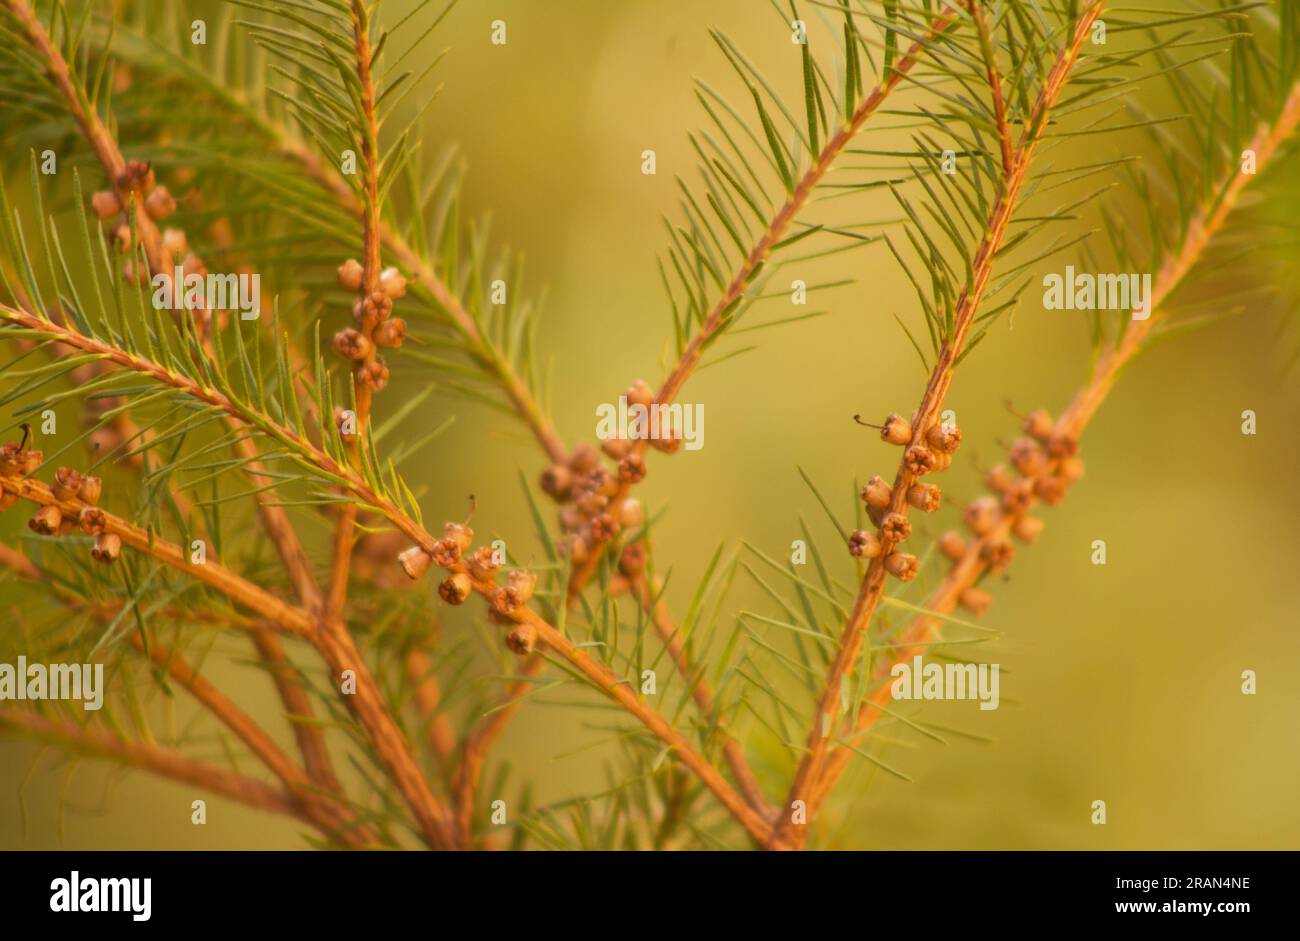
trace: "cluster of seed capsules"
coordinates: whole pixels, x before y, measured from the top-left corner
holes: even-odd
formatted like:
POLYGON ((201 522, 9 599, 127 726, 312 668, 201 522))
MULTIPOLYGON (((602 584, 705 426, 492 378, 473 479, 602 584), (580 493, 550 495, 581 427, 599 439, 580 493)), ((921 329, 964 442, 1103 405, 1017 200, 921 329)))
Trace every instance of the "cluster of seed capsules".
MULTIPOLYGON (((444 529, 444 536, 435 542, 431 552, 415 545, 399 554, 398 561, 405 574, 413 580, 421 578, 433 564, 449 571, 449 575, 439 584, 439 596, 448 604, 459 605, 466 602, 475 589, 475 584, 496 586, 502 563, 497 551, 487 545, 470 552, 475 532, 465 523, 447 522, 444 529)), ((516 623, 512 616, 532 600, 537 584, 537 574, 517 568, 507 575, 505 585, 486 593, 490 601, 489 617, 493 622, 510 628, 506 637, 507 646, 517 654, 531 653, 535 646, 537 637, 535 628, 527 622, 516 623)))
POLYGON ((337 268, 338 282, 342 287, 359 295, 353 304, 352 312, 355 326, 342 329, 333 336, 333 348, 340 357, 353 363, 357 382, 374 393, 382 390, 389 381, 389 371, 382 358, 377 355, 376 348, 396 348, 402 345, 406 337, 407 321, 392 317, 393 302, 406 294, 407 280, 396 268, 390 267, 381 271, 377 279, 377 289, 367 292, 365 288, 365 274, 363 266, 354 259, 349 259, 337 268))
MULTIPOLYGON (((575 566, 589 561, 592 554, 624 532, 637 529, 644 523, 644 510, 639 500, 628 495, 628 489, 646 478, 647 468, 644 453, 635 439, 608 438, 602 441, 600 452, 584 441, 575 447, 566 462, 553 464, 542 473, 540 487, 560 505, 558 516, 563 534, 561 548, 575 566), (601 461, 601 453, 615 464, 612 469, 601 461)), ((626 590, 628 579, 638 576, 645 569, 646 553, 643 543, 633 542, 625 546, 619 558, 620 578, 610 587, 616 593, 626 590)), ((659 435, 645 440, 648 445, 665 454, 675 453, 682 445, 680 429, 661 426, 659 435)), ((655 393, 644 380, 638 380, 624 393, 629 407, 638 406, 649 410, 655 403, 655 393)))
MULTIPOLYGON (((97 505, 102 492, 102 481, 99 477, 83 474, 70 467, 59 467, 54 476, 50 488, 54 498, 64 504, 75 503, 75 512, 54 504, 41 506, 29 521, 29 528, 38 535, 51 536, 65 535, 77 530, 96 538, 91 550, 92 559, 107 565, 119 559, 122 544, 119 535, 106 531, 107 516, 97 505)), ((9 442, 0 446, 0 510, 8 510, 20 500, 18 489, 4 479, 28 478, 42 466, 43 452, 26 448, 21 443, 9 442)))
MULTIPOLYGON (((939 508, 942 494, 937 486, 919 481, 921 476, 948 468, 961 441, 961 431, 952 425, 934 425, 918 441, 911 424, 900 416, 891 414, 880 427, 882 441, 906 448, 902 464, 907 478, 913 481, 907 488, 905 496, 908 505, 931 513, 939 508)), ((917 573, 919 563, 915 555, 895 549, 911 535, 911 523, 906 514, 893 509, 894 488, 878 475, 871 478, 861 492, 870 519, 877 528, 877 534, 858 529, 849 535, 849 553, 857 558, 874 559, 882 556, 885 570, 902 581, 910 581, 917 573)))
MULTIPOLYGON (((996 465, 985 474, 985 485, 991 493, 972 500, 965 508, 961 519, 975 541, 979 558, 988 572, 1000 573, 1009 566, 1015 553, 1011 536, 1031 544, 1043 530, 1043 520, 1028 514, 1036 500, 1055 507, 1083 474, 1083 462, 1079 459, 1077 437, 1058 433, 1048 412, 1039 408, 1022 418, 1023 435, 1010 444, 1007 463, 996 465)), ((924 445, 913 443, 910 425, 898 416, 891 416, 882 427, 883 439, 907 447, 903 463, 914 481, 906 492, 907 504, 929 513, 938 508, 942 497, 938 487, 915 480, 922 475, 948 466, 960 440, 960 431, 951 425, 931 428, 924 445)), ((890 511, 893 489, 879 477, 873 477, 861 493, 880 535, 857 530, 849 537, 850 552, 857 557, 874 558, 888 545, 891 549, 910 534, 910 523, 902 514, 890 511)), ((964 559, 973 546, 967 537, 952 529, 939 536, 938 551, 955 565, 964 559)), ((958 592, 958 603, 976 616, 982 616, 992 602, 992 595, 972 583, 958 592)), ((906 582, 916 575, 917 561, 908 553, 890 552, 884 563, 888 571, 906 582)))
MULTIPOLYGON (((107 190, 94 193, 91 200, 93 210, 111 235, 113 244, 119 252, 126 255, 134 249, 131 223, 121 194, 136 194, 146 215, 156 223, 161 223, 177 211, 177 201, 166 186, 158 183, 150 165, 137 159, 127 162, 115 181, 116 191, 107 190)), ((185 233, 178 228, 162 229, 159 242, 159 271, 169 277, 178 263, 185 278, 194 275, 207 276, 206 266, 190 249, 185 233)), ((137 269, 135 259, 128 259, 124 269, 129 282, 142 284, 148 282, 148 272, 137 269)))

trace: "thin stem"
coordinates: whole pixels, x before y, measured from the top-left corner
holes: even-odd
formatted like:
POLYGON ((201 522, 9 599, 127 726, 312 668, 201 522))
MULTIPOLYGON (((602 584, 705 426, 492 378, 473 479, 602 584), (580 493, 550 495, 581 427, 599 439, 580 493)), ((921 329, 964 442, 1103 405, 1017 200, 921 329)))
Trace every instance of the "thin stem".
MULTIPOLYGON (((951 334, 943 342, 926 389, 910 425, 920 441, 927 430, 935 425, 954 375, 957 362, 987 286, 1039 140, 1039 134, 1076 61, 1093 22, 1099 16, 1105 0, 1094 0, 1075 24, 1071 40, 1058 54, 1024 130, 1002 190, 992 209, 973 263, 972 276, 958 300, 951 334)), ((846 676, 857 660, 868 627, 882 596, 887 576, 885 562, 897 543, 882 530, 878 534, 882 548, 868 567, 830 665, 803 756, 796 771, 786 803, 774 831, 775 838, 788 836, 795 847, 801 846, 808 830, 806 823, 792 834, 794 814, 787 811, 797 801, 810 802, 812 785, 826 757, 841 705, 841 690, 846 676)), ((908 515, 907 491, 919 479, 903 460, 897 472, 887 513, 908 515)))

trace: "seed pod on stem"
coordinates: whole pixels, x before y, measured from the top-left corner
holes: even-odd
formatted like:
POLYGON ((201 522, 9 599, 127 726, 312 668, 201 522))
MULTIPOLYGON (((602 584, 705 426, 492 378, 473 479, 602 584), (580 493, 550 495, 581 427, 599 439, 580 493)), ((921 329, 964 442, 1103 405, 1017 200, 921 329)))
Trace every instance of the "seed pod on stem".
POLYGON ((967 546, 966 542, 957 532, 949 530, 944 532, 938 540, 938 547, 941 554, 952 561, 957 561, 964 556, 967 546))
POLYGON ((428 570, 433 560, 431 556, 421 546, 413 546, 400 553, 398 557, 398 561, 405 574, 412 580, 416 580, 422 577, 428 570))
POLYGON ((905 552, 894 552, 886 558, 884 565, 887 571, 903 582, 911 581, 917 574, 919 566, 918 560, 915 556, 905 552))
POLYGON ((438 590, 441 598, 448 604, 457 605, 463 604, 468 598, 472 591, 472 581, 466 573, 454 573, 441 583, 438 590))
POLYGON ((59 532, 62 522, 62 514, 59 508, 53 505, 40 507, 29 522, 29 528, 34 532, 41 535, 55 535, 59 532))
POLYGON ((849 536, 849 553, 856 558, 875 558, 881 553, 880 541, 875 534, 862 530, 855 530, 849 536))
POLYGON ((908 538, 911 533, 911 524, 909 519, 902 513, 893 512, 886 515, 881 525, 881 535, 886 541, 895 544, 908 538))
POLYGON ((98 536, 95 544, 91 550, 91 555, 94 560, 103 564, 111 564, 119 558, 122 544, 119 536, 113 533, 103 533, 98 536))
POLYGON ((959 604, 977 618, 985 614, 993 599, 989 593, 975 586, 970 586, 963 590, 958 597, 959 604))
POLYGON ((972 533, 981 537, 991 531, 998 518, 998 504, 992 497, 980 497, 970 503, 963 514, 963 520, 972 533))
POLYGON ((877 474, 871 478, 861 491, 862 498, 867 506, 879 509, 884 509, 890 505, 892 494, 892 488, 877 474))
POLYGON ((917 483, 910 487, 907 494, 907 500, 910 505, 925 512, 935 512, 941 505, 941 489, 933 484, 917 483))

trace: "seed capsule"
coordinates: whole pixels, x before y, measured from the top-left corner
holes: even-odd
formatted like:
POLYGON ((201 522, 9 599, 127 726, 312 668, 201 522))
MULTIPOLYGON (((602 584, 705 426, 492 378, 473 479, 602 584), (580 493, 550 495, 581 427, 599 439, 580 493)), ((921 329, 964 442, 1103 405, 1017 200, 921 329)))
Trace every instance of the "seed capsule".
POLYGON ((55 497, 60 500, 70 500, 76 496, 83 481, 82 475, 73 468, 61 467, 56 472, 52 482, 51 489, 55 497))
POLYGON ((901 513, 894 512, 886 515, 881 526, 881 535, 887 541, 895 544, 908 538, 911 533, 911 524, 909 519, 901 513))
POLYGON ((1056 470, 1056 475, 1067 483, 1072 485, 1084 476, 1084 465, 1082 460, 1076 456, 1070 456, 1061 459, 1058 463, 1056 470))
POLYGON ((934 450, 945 454, 955 452, 960 445, 962 437, 960 429, 955 426, 936 425, 929 429, 926 435, 926 441, 934 450))
POLYGON ((402 346, 406 337, 407 325, 405 320, 401 318, 392 318, 379 324, 374 333, 374 341, 379 347, 396 348, 402 346))
POLYGON ((456 605, 463 604, 468 598, 472 591, 472 581, 466 573, 454 573, 441 583, 438 590, 441 598, 449 604, 456 605))
POLYGON ((1023 478, 1015 481, 1003 492, 1001 506, 1008 515, 1019 515, 1028 510, 1032 500, 1035 481, 1023 478))
POLYGON ((620 526, 616 518, 611 513, 601 513, 591 519, 590 528, 593 539, 601 543, 606 542, 614 538, 620 530, 620 526))
POLYGON ((1033 543, 1042 531, 1044 524, 1040 518, 1029 516, 1021 516, 1015 521, 1012 530, 1016 537, 1027 543, 1033 543))
POLYGON ((949 530, 943 533, 939 538, 938 546, 940 553, 953 562, 964 557, 967 545, 965 540, 957 532, 949 530))
POLYGON ((620 460, 629 454, 632 448, 632 441, 624 438, 610 438, 602 441, 601 449, 605 455, 614 460, 620 460))
POLYGON ((93 194, 92 199, 92 207, 98 218, 102 221, 106 221, 118 215, 122 210, 122 205, 116 193, 109 191, 100 191, 93 194))
POLYGON ((998 509, 997 502, 990 497, 981 497, 971 502, 963 515, 963 520, 969 529, 977 536, 982 536, 990 532, 998 519, 998 509))
POLYGON ((910 487, 907 494, 908 503, 914 507, 925 512, 935 512, 941 504, 941 491, 939 487, 930 484, 918 483, 910 487))
POLYGON ((467 524, 449 522, 444 525, 444 537, 455 543, 461 553, 468 551, 473 541, 474 532, 467 524))
POLYGON ((349 291, 356 292, 360 290, 364 276, 364 270, 361 264, 354 259, 349 259, 337 268, 337 275, 340 286, 349 291))
POLYGON ((849 537, 849 553, 856 558, 875 558, 881 553, 881 543, 875 534, 862 530, 855 530, 849 537))
POLYGON ((569 460, 570 467, 576 474, 585 475, 596 469, 600 462, 599 454, 590 444, 584 441, 574 447, 569 460))
POLYGON ((514 604, 519 605, 526 604, 533 596, 537 582, 537 574, 523 570, 514 570, 508 576, 506 590, 514 604))
POLYGON ((540 483, 542 490, 556 500, 565 500, 569 495, 571 486, 573 482, 573 475, 567 467, 561 464, 554 464, 542 473, 540 483))
POLYGON ((645 381, 637 380, 627 391, 625 395, 629 405, 640 405, 647 408, 652 405, 655 399, 655 393, 645 381))
POLYGON ((1055 477, 1039 477, 1034 484, 1034 493, 1045 503, 1051 506, 1057 506, 1064 498, 1067 487, 1064 481, 1055 477))
POLYGON ((890 414, 881 427, 881 439, 895 445, 908 445, 913 439, 911 424, 897 414, 890 414))
POLYGON ((420 578, 428 571, 433 559, 422 547, 414 546, 400 553, 398 557, 399 564, 407 576, 414 581, 420 578))
POLYGON ((407 280, 395 267, 384 268, 379 275, 379 289, 389 300, 399 298, 405 295, 407 286, 407 280))
POLYGON ((113 533, 103 533, 98 536, 95 544, 91 550, 91 555, 94 560, 103 564, 111 564, 119 558, 121 550, 121 540, 119 536, 113 533))
POLYGON ((34 532, 41 535, 54 535, 58 533, 62 522, 62 514, 59 508, 53 505, 48 505, 40 508, 29 522, 29 528, 34 532))
POLYGON ((1053 431, 1053 422, 1051 416, 1043 409, 1039 408, 1032 411, 1025 417, 1022 423, 1024 433, 1040 441, 1046 441, 1053 431))
POLYGON ((159 185, 153 189, 145 200, 144 207, 147 214, 156 221, 162 221, 174 213, 177 207, 177 202, 165 185, 159 185))
POLYGON ((89 475, 84 475, 77 496, 84 502, 93 505, 98 503, 102 492, 102 482, 101 478, 89 475))
POLYGON ((1054 459, 1073 457, 1078 451, 1078 439, 1071 435, 1053 435, 1046 444, 1047 454, 1054 459))
POLYGON ((1003 493, 1011 484, 1013 479, 1005 464, 998 464, 989 470, 985 476, 985 484, 988 489, 996 493, 1003 493))
POLYGON ((88 535, 98 535, 104 531, 106 524, 106 516, 103 510, 96 507, 83 507, 78 514, 77 524, 81 531, 88 535))
POLYGON ((871 478, 861 492, 862 498, 867 505, 879 509, 884 509, 890 505, 892 494, 892 488, 878 475, 871 478))
POLYGON ((381 360, 376 359, 363 365, 356 373, 358 381, 373 392, 379 392, 386 386, 389 379, 389 370, 381 360))
POLYGON ((535 647, 537 636, 536 628, 532 624, 524 622, 515 626, 506 636, 506 643, 509 649, 516 654, 523 655, 531 653, 535 647))
POLYGON ((981 557, 993 571, 997 572, 1007 569, 1014 555, 1014 546, 1008 541, 1003 539, 987 543, 981 548, 981 557))
POLYGON ((1035 477, 1043 470, 1045 463, 1044 456, 1037 442, 1030 438, 1017 438, 1012 444, 1009 453, 1009 459, 1019 474, 1026 477, 1035 477))
POLYGON ((936 463, 936 453, 922 445, 912 445, 906 449, 904 461, 909 474, 917 477, 925 475, 935 469, 936 463))
POLYGON ((624 547, 619 558, 619 571, 628 578, 634 578, 643 572, 647 563, 648 553, 643 542, 634 542, 624 547))
POLYGON ((333 346, 336 353, 346 359, 356 361, 365 360, 373 350, 372 342, 363 334, 354 328, 346 328, 337 332, 333 338, 333 346))
POLYGON ((886 558, 884 565, 888 572, 904 582, 911 581, 917 573, 919 566, 917 558, 913 555, 903 552, 894 552, 886 558))
POLYGON ((989 593, 977 587, 972 586, 963 590, 958 597, 959 604, 978 618, 985 614, 993 599, 989 593))
POLYGON ((644 520, 644 513, 641 503, 634 498, 628 498, 621 502, 618 509, 618 521, 623 528, 628 529, 640 526, 644 520))
POLYGON ((644 458, 640 454, 632 453, 624 457, 619 461, 618 470, 618 478, 625 483, 638 483, 645 478, 647 470, 644 458))
POLYGON ((469 574, 476 580, 488 582, 494 581, 500 566, 496 553, 491 547, 483 546, 467 558, 466 565, 469 574))

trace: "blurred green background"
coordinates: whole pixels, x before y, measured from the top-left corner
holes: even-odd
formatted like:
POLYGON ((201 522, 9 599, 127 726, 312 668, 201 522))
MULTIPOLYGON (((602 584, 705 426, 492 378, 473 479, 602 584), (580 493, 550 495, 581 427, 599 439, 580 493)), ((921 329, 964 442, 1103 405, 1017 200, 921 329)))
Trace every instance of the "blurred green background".
MULTIPOLYGON (((843 780, 822 821, 821 846, 840 848, 1267 848, 1300 847, 1300 655, 1295 428, 1300 421, 1300 389, 1276 347, 1276 322, 1248 314, 1155 346, 1123 378, 1082 442, 1088 475, 1047 519, 1039 544, 1019 552, 985 622, 1006 632, 995 652, 1004 669, 1001 709, 981 713, 972 702, 925 707, 932 719, 995 739, 892 749, 887 759, 914 783, 858 768, 843 780), (1240 434, 1242 409, 1259 414, 1259 434, 1240 434), (1107 540, 1108 565, 1090 564, 1092 540, 1107 540), (1259 695, 1242 696, 1240 673, 1258 673, 1259 695), (1106 800, 1108 824, 1090 825, 1090 803, 1106 800)), ((733 90, 732 78, 707 29, 721 27, 787 92, 798 87, 798 56, 769 5, 759 0, 493 0, 467 0, 427 43, 450 47, 425 146, 458 142, 469 167, 467 206, 492 215, 494 237, 526 252, 531 291, 546 290, 541 349, 551 363, 554 419, 567 442, 593 438, 595 405, 614 399, 634 378, 661 379, 672 324, 654 262, 664 240, 660 214, 676 215, 676 175, 695 177, 686 131, 702 123, 691 85, 696 75, 733 90), (489 45, 490 21, 508 21, 508 45, 489 45), (641 175, 641 151, 657 151, 658 175, 641 175)), ((787 553, 802 514, 824 539, 827 525, 795 469, 798 464, 844 510, 853 478, 892 473, 896 455, 850 417, 912 411, 925 379, 894 314, 916 323, 915 299, 882 244, 807 269, 808 283, 842 277, 856 281, 809 300, 830 315, 757 335, 759 349, 693 377, 682 399, 706 405, 706 447, 667 459, 655 456, 640 496, 667 511, 657 528, 656 553, 674 566, 668 601, 679 617, 716 546, 748 540, 776 557, 787 553)), ((206 827, 189 824, 191 789, 82 766, 67 789, 68 811, 59 812, 65 778, 30 746, 0 741, 0 848, 289 848, 301 845, 295 825, 211 797, 206 827)), ((1018 430, 1004 403, 1058 410, 1088 374, 1088 343, 1079 313, 1042 311, 1032 287, 1019 311, 962 366, 949 401, 965 433, 964 446, 942 486, 955 502, 978 495, 980 467, 995 463, 1018 430)), ((425 486, 425 519, 459 518, 469 492, 478 495, 477 528, 521 546, 532 538, 516 471, 540 472, 537 450, 509 420, 464 403, 436 398, 411 424, 411 436, 455 413, 459 420, 407 473, 425 486)), ((600 751, 573 751, 593 738, 582 713, 539 707, 525 709, 498 747, 546 801, 600 789, 600 751)), ((231 669, 213 675, 254 714, 274 718, 277 707, 265 683, 231 669)), ((846 210, 856 218, 893 216, 887 196, 868 194, 846 210)), ((742 582, 727 604, 736 610, 757 603, 757 591, 742 582)), ((923 527, 933 536, 957 519, 956 502, 923 527)), ((417 377, 395 371, 395 388, 413 388, 417 377)), ((765 780, 773 800, 785 793, 774 776, 765 780)))

